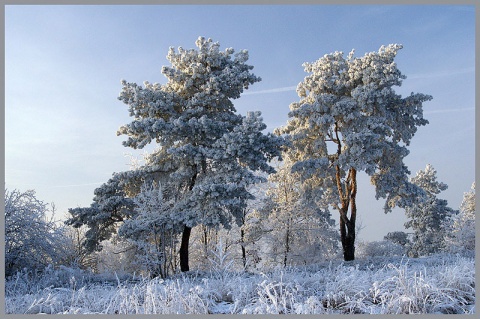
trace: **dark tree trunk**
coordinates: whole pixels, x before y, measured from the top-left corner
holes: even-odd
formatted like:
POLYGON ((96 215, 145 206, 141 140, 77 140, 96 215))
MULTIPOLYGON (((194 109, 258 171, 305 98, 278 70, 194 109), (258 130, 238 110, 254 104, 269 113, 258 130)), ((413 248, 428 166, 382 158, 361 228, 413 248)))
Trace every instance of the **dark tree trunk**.
POLYGON ((202 227, 203 229, 203 240, 204 248, 203 246, 204 252, 204 257, 205 261, 208 261, 208 231, 207 227, 203 225, 202 227))
POLYGON ((185 225, 184 228, 182 235, 182 239, 179 253, 180 255, 180 268, 182 272, 185 272, 189 271, 189 251, 188 253, 189 240, 192 228, 185 225))
POLYGON ((284 262, 284 267, 288 266, 287 265, 288 255, 290 251, 290 225, 287 225, 286 235, 285 240, 285 250, 284 259, 283 264, 284 262))
MULTIPOLYGON (((180 257, 180 268, 182 272, 190 271, 189 270, 189 240, 192 228, 185 225, 184 228, 182 235, 182 239, 179 253, 180 257)), ((197 171, 197 165, 193 165, 193 170, 194 171, 189 187, 189 191, 192 191, 195 185, 196 180, 198 172, 197 171)))
MULTIPOLYGON (((342 177, 343 173, 338 163, 335 167, 336 171, 336 175, 335 175, 341 208, 337 206, 340 214, 340 232, 343 251, 345 261, 349 261, 354 260, 355 246, 355 240, 356 206, 357 185, 356 180, 356 169, 352 167, 349 169, 345 180, 342 177), (350 217, 347 216, 350 207, 350 217)), ((337 123, 335 123, 334 131, 336 137, 334 141, 337 145, 337 159, 342 155, 342 144, 339 135, 339 128, 337 123)))
POLYGON ((355 259, 355 229, 347 226, 344 222, 340 221, 341 233, 341 239, 343 251, 344 259, 346 261, 350 261, 355 259))
POLYGON ((243 229, 242 228, 240 232, 241 234, 241 243, 242 257, 243 265, 244 269, 246 269, 247 263, 246 257, 245 240, 244 242, 245 233, 243 229))
POLYGON ((349 172, 347 179, 345 182, 345 188, 342 188, 340 183, 339 174, 337 174, 337 183, 342 201, 342 207, 340 210, 340 232, 343 251, 345 261, 350 261, 355 259, 355 243, 356 231, 355 227, 356 221, 356 195, 357 191, 356 178, 356 170, 352 168, 349 172), (350 218, 348 218, 347 214, 350 207, 350 218))

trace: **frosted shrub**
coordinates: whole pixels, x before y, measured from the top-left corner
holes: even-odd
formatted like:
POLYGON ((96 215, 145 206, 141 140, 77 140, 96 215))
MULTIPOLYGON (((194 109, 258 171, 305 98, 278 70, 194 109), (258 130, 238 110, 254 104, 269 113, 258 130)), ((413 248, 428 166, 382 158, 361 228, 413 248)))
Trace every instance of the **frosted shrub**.
POLYGON ((306 299, 304 303, 296 303, 294 306, 294 313, 297 314, 321 314, 325 313, 326 310, 323 306, 322 302, 318 297, 314 296, 311 296, 306 299))
POLYGON ((386 240, 381 241, 376 241, 370 242, 360 243, 357 248, 357 255, 362 258, 382 256, 384 257, 393 256, 402 256, 404 253, 404 248, 400 245, 386 240))
MULTIPOLYGON (((375 281, 370 290, 372 297, 374 303, 381 305, 382 313, 392 313, 396 314, 405 313, 461 313, 468 312, 465 306, 473 304, 474 296, 474 270, 472 261, 468 261, 467 269, 458 266, 454 264, 446 266, 426 268, 425 266, 415 267, 410 266, 406 263, 398 266, 391 264, 387 265, 386 269, 394 271, 392 276, 386 278, 380 281, 375 281), (443 281, 446 272, 453 279, 451 283, 443 281), (453 282, 458 282, 457 280, 464 283, 460 289, 454 287, 453 282)), ((458 259, 456 263, 465 264, 466 260, 458 259)))
POLYGON ((376 282, 373 284, 374 288, 374 301, 384 304, 385 313, 392 313, 396 314, 405 313, 428 313, 427 308, 429 301, 429 292, 432 288, 428 282, 426 282, 424 272, 415 272, 412 277, 408 275, 408 269, 407 265, 394 266, 390 263, 387 267, 394 270, 397 273, 392 277, 388 278, 380 283, 376 282), (379 293, 378 291, 383 291, 379 293))
POLYGON ((208 259, 211 264, 211 275, 218 290, 219 298, 221 300, 231 302, 233 301, 231 296, 232 292, 230 289, 234 290, 236 287, 230 287, 226 284, 236 275, 232 273, 233 269, 234 260, 230 257, 230 253, 226 251, 222 239, 220 239, 215 250, 211 251, 212 257, 208 259))
POLYGON ((53 203, 50 210, 47 204, 37 198, 34 190, 28 190, 24 192, 14 189, 12 192, 5 188, 5 206, 4 210, 5 222, 5 275, 9 276, 25 269, 32 271, 45 268, 49 264, 59 264, 68 254, 65 245, 68 241, 65 236, 64 229, 58 225, 53 219, 55 207, 53 203), (52 212, 52 219, 46 215, 52 212))

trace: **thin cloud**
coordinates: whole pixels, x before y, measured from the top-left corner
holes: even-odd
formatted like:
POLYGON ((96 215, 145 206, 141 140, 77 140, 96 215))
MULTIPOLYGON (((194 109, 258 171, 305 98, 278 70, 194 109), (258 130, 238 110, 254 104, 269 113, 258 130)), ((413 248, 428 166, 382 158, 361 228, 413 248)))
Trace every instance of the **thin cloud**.
POLYGON ((453 108, 449 109, 437 110, 427 111, 423 113, 425 114, 430 114, 447 113, 458 112, 471 111, 475 110, 475 107, 471 107, 469 108, 453 108))
POLYGON ((281 92, 294 91, 296 90, 297 86, 288 86, 290 87, 285 87, 269 89, 266 90, 254 91, 245 92, 241 95, 249 95, 262 94, 277 93, 281 92))
MULTIPOLYGON (((475 68, 465 68, 463 69, 449 70, 431 73, 423 73, 407 75, 407 80, 414 80, 419 79, 434 78, 445 77, 464 74, 475 73, 475 68)), ((291 91, 296 91, 297 86, 291 86, 287 87, 283 87, 263 90, 255 91, 250 91, 242 93, 242 95, 270 94, 275 93, 291 91)))
POLYGON ((407 80, 414 79, 420 79, 433 78, 446 77, 450 76, 466 74, 473 73, 475 72, 475 68, 463 68, 465 69, 447 70, 438 72, 430 73, 417 74, 407 75, 407 80))
POLYGON ((105 183, 103 182, 96 182, 98 183, 93 183, 79 184, 63 185, 51 186, 51 188, 60 188, 75 187, 86 186, 99 185, 105 183))
POLYGON ((58 188, 77 187, 86 186, 99 185, 105 183, 103 182, 98 182, 94 183, 77 184, 63 185, 56 185, 54 186, 42 184, 27 183, 17 184, 12 185, 16 187, 21 186, 27 186, 32 187, 32 186, 36 187, 53 188, 58 188))

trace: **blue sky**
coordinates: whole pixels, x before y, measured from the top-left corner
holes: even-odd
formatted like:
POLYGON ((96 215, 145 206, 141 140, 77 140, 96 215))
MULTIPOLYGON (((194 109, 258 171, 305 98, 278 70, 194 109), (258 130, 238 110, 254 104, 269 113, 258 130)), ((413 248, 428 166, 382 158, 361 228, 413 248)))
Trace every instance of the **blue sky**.
MULTIPOLYGON (((248 49, 250 56, 248 63, 254 66, 253 72, 262 78, 235 102, 238 111, 243 114, 251 110, 261 110, 269 131, 286 124, 289 104, 298 100, 294 87, 307 75, 303 70, 302 63, 315 61, 328 52, 343 51, 346 55, 354 48, 357 57, 376 50, 382 45, 400 42, 404 47, 396 58, 399 69, 408 77, 396 91, 403 95, 418 92, 433 95, 433 100, 424 104, 425 116, 431 124, 420 128, 412 141, 406 163, 413 175, 429 163, 437 170, 439 180, 449 184, 449 189, 438 196, 447 200, 452 208, 459 208, 464 192, 468 191, 475 177, 475 6, 419 5, 412 6, 256 5, 240 5, 76 6, 22 6, 10 5, 5 7, 5 184, 8 189, 35 189, 39 199, 56 204, 59 217, 65 216, 68 208, 91 205, 94 189, 111 177, 112 173, 130 169, 128 153, 137 156, 144 152, 122 147, 123 136, 116 137, 117 128, 130 121, 126 105, 117 100, 122 79, 140 84, 144 81, 165 83, 165 79, 159 70, 168 63, 166 56, 169 46, 192 48, 199 35, 221 42, 221 48, 248 49)), ((388 231, 403 230, 404 212, 399 209, 387 215, 382 212, 383 201, 376 202, 373 188, 365 176, 360 176, 358 196, 358 211, 363 228, 359 238, 366 240, 380 240, 388 231)))

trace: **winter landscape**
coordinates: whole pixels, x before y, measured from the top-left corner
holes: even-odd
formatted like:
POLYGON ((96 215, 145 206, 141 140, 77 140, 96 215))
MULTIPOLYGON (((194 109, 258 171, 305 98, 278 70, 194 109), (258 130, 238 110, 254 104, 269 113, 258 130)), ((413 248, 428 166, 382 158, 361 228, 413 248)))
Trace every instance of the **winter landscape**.
MULTIPOLYGON (((133 151, 126 170, 105 161, 101 176, 110 176, 101 183, 48 186, 37 184, 39 189, 74 188, 94 184, 89 203, 75 204, 77 193, 71 194, 69 208, 48 204, 34 188, 15 187, 25 171, 15 167, 5 187, 5 314, 475 314, 475 177, 470 166, 461 167, 450 182, 456 185, 456 178, 471 187, 455 193, 456 208, 445 198, 449 187, 435 164, 421 156, 422 167, 411 173, 407 159, 420 149, 412 146, 419 132, 428 132, 430 121, 424 109, 437 97, 424 93, 398 93, 406 77, 396 60, 404 45, 383 43, 365 54, 337 51, 323 52, 302 65, 304 73, 295 86, 296 97, 288 101, 283 123, 269 128, 261 111, 238 111, 237 102, 249 97, 249 89, 263 79, 254 73, 249 50, 222 46, 220 41, 199 35, 187 50, 183 46, 165 48, 167 63, 161 67, 162 81, 153 83, 121 80, 117 101, 125 109, 107 112, 128 114, 115 132, 123 146, 133 151), (382 228, 372 209, 390 215, 402 215, 404 220, 382 228), (376 224, 374 234, 365 226, 363 216, 368 216, 367 225, 376 224), (376 240, 366 240, 361 236, 367 230, 376 240)), ((72 164, 69 172, 88 170, 90 163, 72 164)), ((15 139, 10 148, 16 157, 20 143, 15 139)), ((458 156, 442 148, 438 156, 458 156)), ((52 176, 61 170, 62 161, 57 161, 52 176)), ((104 122, 119 120, 106 112, 104 122)), ((41 159, 37 170, 46 169, 46 159, 41 159)), ((97 134, 85 152, 95 149, 97 134)), ((454 8, 458 13, 471 12, 470 8, 454 8)), ((439 145, 438 137, 439 131, 429 133, 439 145)), ((81 10, 65 11, 75 17, 81 10)), ((15 95, 16 89, 7 89, 7 94, 15 95)), ((12 8, 6 15, 18 13, 12 8)))

